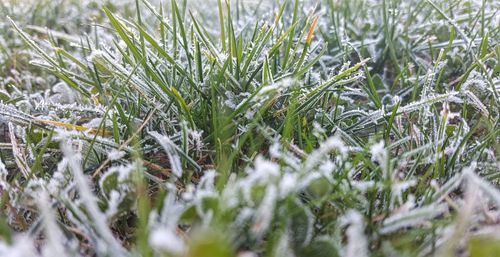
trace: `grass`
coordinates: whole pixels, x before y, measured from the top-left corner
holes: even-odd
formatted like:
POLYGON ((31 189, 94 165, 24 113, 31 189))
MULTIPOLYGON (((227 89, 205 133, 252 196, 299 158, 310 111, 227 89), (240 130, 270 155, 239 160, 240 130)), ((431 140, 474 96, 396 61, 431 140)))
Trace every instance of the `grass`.
POLYGON ((322 0, 314 1, 175 0, 149 2, 145 0, 104 1, 40 1, 10 0, 0 3, 0 36, 0 173, 0 256, 11 256, 451 256, 495 256, 500 240, 498 231, 500 195, 499 136, 500 27, 497 1, 444 0, 440 1, 361 0, 349 1, 322 0))

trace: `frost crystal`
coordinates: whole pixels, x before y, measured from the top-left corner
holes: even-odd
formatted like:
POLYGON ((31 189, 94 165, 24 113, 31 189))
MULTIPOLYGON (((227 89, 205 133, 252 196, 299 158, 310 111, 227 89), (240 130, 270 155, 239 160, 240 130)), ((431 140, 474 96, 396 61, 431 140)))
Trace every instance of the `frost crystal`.
POLYGON ((183 240, 182 240, 172 231, 168 229, 158 228, 153 230, 149 238, 149 244, 156 250, 161 252, 165 252, 176 255, 180 255, 184 254, 186 248, 183 240))
POLYGON ((268 230, 274 215, 274 210, 276 202, 277 194, 277 190, 275 186, 269 185, 265 193, 264 197, 260 205, 257 210, 252 228, 251 227, 252 232, 258 236, 261 236, 264 232, 268 230))
MULTIPOLYGON (((384 172, 386 172, 388 167, 387 158, 387 150, 385 149, 385 145, 384 141, 381 141, 371 146, 370 151, 372 161, 376 161, 381 167, 384 172)), ((385 174, 386 176, 389 174, 385 174)))
POLYGON ((348 227, 346 233, 348 242, 345 251, 344 256, 351 257, 368 257, 368 246, 367 239, 364 233, 365 226, 363 216, 354 210, 349 210, 343 218, 343 223, 349 226, 348 227))
POLYGON ((113 149, 109 151, 108 155, 108 159, 114 161, 118 160, 124 157, 127 154, 123 151, 120 151, 116 149, 113 149))
POLYGON ((166 152, 168 156, 172 170, 173 174, 178 177, 182 177, 182 166, 179 155, 178 155, 176 146, 175 145, 168 137, 160 135, 159 133, 155 132, 150 132, 150 136, 151 134, 162 146, 166 152))

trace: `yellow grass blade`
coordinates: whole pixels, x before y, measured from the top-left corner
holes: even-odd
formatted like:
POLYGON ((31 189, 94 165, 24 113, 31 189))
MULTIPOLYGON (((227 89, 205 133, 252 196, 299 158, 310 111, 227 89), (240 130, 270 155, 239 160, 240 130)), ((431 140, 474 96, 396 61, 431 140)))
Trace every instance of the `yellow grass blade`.
POLYGON ((89 132, 95 134, 104 135, 108 135, 111 133, 110 132, 105 130, 99 131, 97 129, 93 128, 89 128, 82 126, 67 123, 56 121, 38 119, 36 120, 44 124, 68 129, 72 129, 83 132, 89 132))
POLYGON ((306 43, 309 45, 311 43, 315 29, 317 25, 319 18, 319 16, 317 16, 314 20, 309 31, 306 39, 306 43))

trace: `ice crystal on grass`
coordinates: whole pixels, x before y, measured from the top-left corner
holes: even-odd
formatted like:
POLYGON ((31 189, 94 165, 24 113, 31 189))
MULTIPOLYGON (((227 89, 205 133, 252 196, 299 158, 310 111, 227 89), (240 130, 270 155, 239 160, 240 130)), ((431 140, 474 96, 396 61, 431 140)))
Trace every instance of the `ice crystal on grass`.
POLYGON ((177 176, 177 177, 181 177, 182 175, 182 167, 179 156, 178 155, 177 150, 174 144, 168 137, 164 136, 162 136, 156 132, 150 132, 151 135, 157 140, 158 140, 166 152, 168 156, 172 170, 173 174, 177 176))
POLYGON ((251 230, 256 236, 261 237, 264 232, 266 232, 271 224, 274 215, 274 211, 276 203, 277 193, 277 188, 273 185, 268 186, 264 194, 264 197, 261 202, 256 211, 254 222, 252 226, 251 230))
POLYGON ((40 194, 40 199, 39 206, 41 213, 44 226, 45 225, 44 229, 47 239, 46 245, 43 249, 43 256, 63 256, 68 255, 67 251, 64 248, 65 242, 64 244, 65 239, 56 222, 54 213, 51 208, 52 205, 49 199, 47 192, 43 191, 40 194))
POLYGON ((337 151, 338 160, 342 160, 346 158, 349 150, 341 139, 335 136, 329 138, 323 143, 322 143, 320 147, 308 156, 304 169, 308 170, 312 170, 314 168, 324 160, 324 158, 330 154, 330 152, 337 151))
POLYGON ((108 159, 112 160, 113 161, 114 161, 118 160, 122 158, 127 154, 123 151, 120 151, 116 149, 112 149, 108 154, 108 159))
POLYGON ((72 173, 81 197, 82 202, 89 214, 89 217, 95 224, 93 228, 103 241, 97 243, 97 249, 103 253, 110 252, 121 255, 124 253, 124 249, 113 236, 107 224, 104 214, 99 209, 95 197, 89 185, 89 180, 84 174, 80 165, 81 155, 77 153, 72 149, 71 142, 63 138, 61 141, 61 148, 64 155, 68 162, 68 167, 72 173))
POLYGON ((31 257, 37 255, 33 239, 26 235, 20 235, 15 237, 12 244, 8 244, 4 241, 0 242, 0 255, 6 256, 19 257, 31 257))
POLYGON ((425 207, 414 209, 413 210, 399 213, 393 215, 384 220, 383 226, 381 230, 380 230, 382 234, 385 234, 393 232, 403 228, 408 228, 412 226, 424 225, 426 221, 434 218, 446 212, 448 208, 445 204, 440 204, 438 205, 430 205, 425 207))
MULTIPOLYGON (((384 172, 386 172, 388 168, 388 161, 387 150, 385 149, 385 145, 383 141, 381 141, 371 146, 370 151, 372 161, 376 161, 381 167, 384 172)), ((386 177, 390 174, 385 174, 384 178, 385 177, 386 177)))
POLYGON ((172 231, 166 229, 158 228, 152 231, 149 240, 150 245, 156 250, 160 252, 163 252, 176 255, 182 255, 185 251, 186 246, 184 242, 172 231))
MULTIPOLYGON (((83 1, 0 1, 0 15, 11 17, 0 23, 0 205, 0 256, 221 256, 451 256, 466 249, 475 249, 476 235, 492 229, 497 222, 500 199, 498 179, 498 112, 499 96, 498 3, 492 0, 478 1, 334 1, 158 0, 83 1)), ((481 242, 485 249, 498 243, 481 242)))
POLYGON ((348 227, 346 232, 347 236, 348 243, 345 249, 345 256, 350 257, 361 256, 368 256, 368 246, 366 237, 364 233, 365 226, 362 215, 357 212, 353 210, 348 210, 343 219, 343 223, 347 225, 348 227))

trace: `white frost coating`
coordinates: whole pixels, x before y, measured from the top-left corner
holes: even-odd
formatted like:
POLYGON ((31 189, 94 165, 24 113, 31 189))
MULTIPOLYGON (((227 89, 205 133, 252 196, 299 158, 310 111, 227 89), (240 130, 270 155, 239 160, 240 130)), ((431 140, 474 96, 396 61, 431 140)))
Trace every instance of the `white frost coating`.
POLYGON ((186 201, 192 201, 194 199, 195 189, 194 185, 190 184, 188 185, 187 185, 185 190, 181 195, 182 199, 186 201))
MULTIPOLYGON (((73 151, 71 142, 63 139, 60 145, 65 158, 67 159, 69 170, 73 173, 74 179, 79 190, 81 199, 88 211, 90 218, 95 224, 94 228, 97 234, 101 236, 107 247, 98 248, 109 253, 112 253, 116 256, 124 256, 126 252, 119 242, 115 239, 107 224, 105 215, 100 211, 93 193, 89 185, 88 180, 84 174, 80 164, 81 156, 80 154, 73 151)), ((58 135, 63 137, 65 135, 58 135)))
POLYGON ((463 92, 465 93, 465 94, 470 100, 473 104, 474 107, 482 112, 485 117, 488 117, 490 114, 487 107, 483 104, 481 100, 472 92, 468 90, 467 90, 463 92))
POLYGON ((224 102, 226 106, 234 110, 235 108, 236 110, 236 101, 234 93, 230 91, 226 91, 225 94, 227 98, 224 102))
POLYGON ((280 175, 280 169, 279 165, 273 162, 267 160, 263 157, 259 155, 255 160, 253 169, 246 169, 247 177, 239 181, 239 186, 242 190, 244 199, 251 205, 253 205, 253 199, 252 201, 251 191, 254 185, 265 185, 275 181, 280 175))
MULTIPOLYGON (((306 216, 307 224, 307 231, 306 229, 305 234, 304 241, 302 242, 302 246, 306 246, 309 245, 313 237, 315 217, 311 210, 307 208, 302 208, 306 216)), ((295 203, 299 206, 304 206, 300 200, 295 199, 295 203)))
POLYGON ((203 131, 199 131, 190 129, 188 129, 189 139, 189 143, 195 147, 196 151, 201 151, 203 147, 203 131))
POLYGON ((240 228, 244 228, 248 223, 248 222, 253 216, 255 212, 255 210, 256 209, 245 207, 241 209, 234 220, 233 225, 236 227, 240 228))
POLYGON ((461 116, 461 114, 457 112, 451 112, 450 110, 449 103, 445 102, 444 104, 443 102, 443 107, 440 113, 441 117, 445 118, 446 125, 447 124, 448 124, 450 120, 452 120, 456 118, 460 118, 461 116))
POLYGON ((118 47, 122 49, 126 49, 127 47, 126 43, 122 40, 120 39, 118 43, 118 47))
POLYGON ((99 128, 102 123, 103 125, 103 119, 101 118, 94 118, 89 121, 81 125, 84 127, 91 128, 99 128))
POLYGON ((108 220, 112 217, 118 213, 118 208, 121 202, 123 201, 124 195, 115 190, 113 190, 109 193, 108 206, 108 207, 105 213, 105 217, 106 216, 108 220))
POLYGON ((32 257, 39 256, 33 244, 34 240, 26 235, 18 235, 13 238, 13 245, 8 245, 5 241, 1 240, 0 243, 0 256, 17 257, 32 257))
POLYGON ((268 186, 263 199, 255 214, 254 223, 251 228, 252 233, 259 237, 263 235, 268 229, 270 225, 274 215, 274 211, 276 203, 277 193, 277 188, 273 185, 268 186))
POLYGON ((279 195, 280 199, 283 199, 287 197, 290 193, 295 192, 297 185, 298 179, 298 175, 295 173, 285 173, 282 178, 280 182, 279 189, 279 195))
POLYGON ((181 161, 174 143, 166 136, 161 135, 158 133, 154 131, 148 133, 155 138, 165 150, 168 156, 172 172, 175 176, 180 177, 182 176, 182 166, 181 161))
POLYGON ((88 57, 88 61, 91 62, 95 62, 103 59, 106 54, 104 51, 100 50, 93 50, 89 56, 88 57))
POLYGON ((279 241, 275 251, 274 256, 279 257, 295 257, 294 251, 291 248, 290 243, 290 239, 289 232, 287 231, 284 232, 279 241))
POLYGON ((73 102, 69 104, 63 104, 56 102, 48 101, 44 99, 41 99, 39 103, 35 103, 35 109, 41 111, 45 111, 54 110, 60 112, 68 111, 69 110, 84 113, 93 113, 101 115, 103 115, 105 111, 105 106, 104 108, 101 104, 95 105, 84 105, 73 102))
POLYGON ((104 190, 104 183, 108 178, 114 174, 117 174, 117 187, 110 190, 109 194, 103 194, 107 201, 108 207, 104 214, 109 221, 113 216, 117 214, 119 209, 119 205, 123 202, 129 192, 132 191, 131 187, 129 186, 130 176, 134 170, 135 164, 126 164, 128 165, 116 166, 110 167, 101 177, 99 181, 100 190, 104 190))
POLYGON ((237 207, 239 203, 239 196, 240 188, 238 187, 236 175, 235 173, 231 173, 229 177, 225 187, 224 188, 221 197, 222 201, 221 202, 221 207, 225 209, 231 209, 237 207))
POLYGON ((163 207, 161 211, 159 223, 167 229, 174 230, 177 228, 177 223, 183 212, 188 207, 181 203, 176 200, 177 194, 177 190, 175 186, 176 185, 168 184, 167 185, 169 191, 167 195, 163 201, 163 207))
MULTIPOLYGON (((344 158, 335 149, 320 156, 309 156, 309 147, 307 153, 292 143, 276 140, 269 152, 269 158, 260 169, 258 163, 244 175, 239 169, 246 165, 246 156, 242 156, 222 192, 213 189, 213 174, 207 172, 199 188, 197 182, 184 185, 185 192, 171 192, 164 199, 164 207, 150 213, 149 233, 148 239, 157 255, 170 255, 167 244, 175 243, 178 215, 207 197, 217 197, 219 212, 213 212, 214 221, 220 221, 220 214, 227 212, 238 216, 234 220, 227 220, 227 226, 231 231, 247 231, 266 195, 251 193, 260 190, 264 193, 271 185, 276 188, 275 212, 284 220, 289 217, 290 213, 284 213, 288 209, 285 202, 277 202, 286 197, 287 200, 297 200, 303 197, 298 192, 318 177, 334 180, 337 195, 353 198, 332 200, 332 208, 339 211, 345 207, 343 200, 349 201, 348 206, 354 206, 364 216, 368 207, 376 206, 387 210, 387 214, 395 215, 386 219, 392 223, 377 222, 373 228, 377 236, 383 226, 383 231, 399 228, 398 233, 404 233, 411 228, 405 226, 426 226, 434 222, 433 235, 423 235, 414 243, 421 257, 433 255, 455 227, 439 222, 439 218, 421 218, 426 215, 430 217, 434 214, 423 212, 422 209, 414 210, 430 203, 444 203, 445 197, 460 187, 460 184, 472 183, 477 190, 481 188, 500 204, 497 187, 488 181, 494 178, 482 175, 499 169, 494 143, 488 147, 489 143, 483 140, 489 138, 485 133, 472 133, 469 140, 463 140, 469 131, 469 125, 475 125, 482 112, 483 116, 489 114, 489 118, 495 120, 496 109, 488 108, 497 100, 496 90, 500 90, 498 76, 495 76, 493 68, 497 62, 491 56, 474 64, 478 67, 471 72, 459 92, 446 93, 446 90, 460 90, 453 86, 464 81, 455 80, 455 76, 448 78, 449 72, 441 74, 445 76, 440 80, 443 87, 435 87, 436 79, 446 62, 434 63, 431 53, 429 57, 428 45, 435 45, 436 49, 444 48, 448 42, 441 37, 438 38, 428 31, 437 28, 450 32, 448 23, 464 28, 476 21, 469 16, 467 10, 458 8, 448 22, 439 15, 439 10, 433 10, 431 6, 414 16, 414 22, 406 25, 395 24, 395 35, 408 34, 409 38, 402 38, 397 46, 411 44, 412 51, 418 54, 408 64, 406 76, 394 89, 390 84, 394 75, 392 67, 380 67, 374 71, 373 65, 366 66, 369 72, 378 74, 376 84, 381 86, 373 94, 386 94, 395 90, 402 97, 394 125, 404 136, 396 143, 376 145, 372 149, 373 160, 377 161, 377 153, 384 151, 390 158, 381 158, 380 165, 394 164, 395 171, 388 189, 387 183, 377 181, 377 176, 366 172, 365 156, 361 156, 362 161, 344 158), (421 169, 437 158, 427 158, 430 155, 440 156, 443 148, 451 168, 445 172, 446 178, 434 175, 433 187, 424 188, 416 196, 408 195, 408 187, 413 185, 421 169), (478 171, 464 171, 464 183, 461 178, 447 179, 454 174, 461 173, 458 170, 472 160, 478 160, 478 171), (451 118, 455 124, 458 119, 459 123, 448 138, 447 127, 439 123, 438 109, 443 106, 442 118, 446 113, 447 123, 451 118), (470 114, 461 118, 449 110, 460 110, 463 105, 453 104, 451 109, 446 105, 449 102, 459 103, 466 101, 477 110, 469 108, 470 114), (414 100, 418 92, 413 89, 424 86, 424 93, 419 101, 414 100), (276 173, 265 166, 270 163, 279 164, 276 173), (374 197, 367 198, 362 192, 370 190, 374 197), (387 191, 391 201, 380 196, 387 191), (305 159, 313 169, 305 170, 305 159), (424 108, 426 112, 418 112, 424 108), (446 183, 440 187, 437 184, 446 183)), ((248 56, 255 49, 257 56, 248 59, 245 75, 234 82, 238 82, 235 86, 222 85, 213 96, 217 97, 220 93, 226 91, 226 97, 219 97, 231 110, 239 107, 247 118, 253 118, 264 103, 274 95, 276 100, 267 110, 276 121, 283 119, 287 109, 287 100, 297 98, 297 105, 308 104, 299 110, 312 110, 303 115, 300 111, 297 120, 307 115, 308 128, 313 121, 313 135, 322 143, 335 130, 349 147, 348 153, 362 154, 366 146, 364 140, 357 141, 359 135, 363 140, 383 128, 383 122, 392 114, 390 107, 398 101, 396 96, 388 102, 382 99, 383 106, 380 108, 371 98, 372 94, 367 94, 358 83, 364 71, 354 72, 325 89, 317 103, 302 101, 307 98, 301 98, 317 86, 351 67, 348 62, 342 66, 342 53, 346 51, 356 52, 360 47, 366 46, 373 63, 380 63, 385 55, 384 48, 376 44, 384 39, 384 34, 368 31, 364 39, 352 38, 351 35, 359 34, 357 30, 376 29, 376 26, 369 26, 383 22, 378 10, 380 2, 376 0, 366 0, 366 8, 360 8, 359 14, 367 19, 348 19, 349 13, 339 16, 338 26, 332 26, 327 19, 321 18, 318 25, 324 32, 338 35, 339 48, 322 54, 317 65, 314 65, 295 83, 298 89, 283 90, 273 84, 272 79, 284 84, 286 79, 294 77, 296 58, 303 48, 303 39, 295 37, 290 42, 292 49, 290 61, 286 68, 279 62, 273 66, 269 77, 271 85, 260 88, 263 83, 258 74, 254 80, 252 73, 259 72, 265 57, 277 50, 280 55, 283 44, 275 40, 282 40, 286 45, 289 40, 284 29, 293 23, 285 9, 283 19, 276 20, 276 26, 263 21, 268 19, 271 23, 279 7, 278 1, 264 0, 259 10, 266 9, 266 13, 258 11, 254 0, 229 0, 228 3, 238 2, 238 19, 235 20, 234 29, 236 35, 241 35, 243 56, 248 56), (246 32, 256 24, 259 40, 249 40, 246 32), (325 131, 316 123, 327 124, 329 129, 325 131), (267 33, 271 37, 268 40, 260 41, 267 33), (278 28, 275 32, 269 32, 270 26, 278 28), (251 99, 249 92, 255 93, 251 99)), ((64 83, 58 84, 54 76, 32 85, 25 74, 30 70, 16 71, 16 67, 6 73, 13 74, 0 79, 0 87, 13 87, 7 91, 10 99, 24 99, 13 103, 12 112, 0 106, 0 120, 10 121, 22 127, 36 119, 19 111, 35 115, 37 119, 47 119, 65 122, 87 120, 88 118, 104 117, 104 107, 94 111, 89 106, 84 106, 77 102, 93 102, 64 83), (46 99, 33 111, 30 107, 40 99, 46 99), (44 92, 36 92, 40 85, 44 92), (57 100, 59 103, 49 103, 57 100)), ((90 61, 104 64, 109 72, 100 73, 102 81, 111 90, 119 89, 120 83, 113 87, 113 82, 131 80, 125 93, 116 100, 131 103, 144 95, 145 105, 139 106, 139 114, 146 110, 143 107, 157 104, 148 101, 159 101, 169 105, 172 100, 161 91, 156 82, 149 79, 148 72, 141 66, 133 67, 133 64, 140 60, 129 62, 124 55, 128 47, 124 41, 117 39, 116 32, 97 26, 91 27, 101 45, 95 47, 105 51, 93 51, 94 42, 80 44, 70 43, 73 49, 68 49, 69 53, 84 64, 90 64, 83 56, 86 48, 91 52, 90 61), (157 95, 159 99, 152 99, 150 96, 157 95), (115 47, 123 49, 120 54, 115 47), (108 45, 115 49, 106 49, 108 45)), ((5 163, 10 171, 7 171, 0 161, 0 194, 11 194, 16 209, 25 205, 20 201, 26 195, 33 198, 34 190, 45 184, 47 191, 59 199, 70 200, 67 204, 62 201, 61 206, 70 207, 61 209, 62 212, 75 208, 74 212, 64 213, 72 224, 70 225, 82 233, 95 244, 90 247, 100 250, 109 247, 105 238, 95 231, 94 216, 85 205, 86 203, 72 180, 72 172, 67 166, 67 158, 62 158, 60 171, 54 173, 52 168, 40 180, 33 179, 23 193, 24 183, 16 178, 11 178, 16 165, 13 160, 5 163)), ((219 35, 216 0, 186 0, 188 7, 180 6, 182 14, 192 7, 200 10, 202 27, 206 27, 206 32, 197 33, 188 39, 187 45, 180 41, 176 50, 174 41, 158 42, 160 47, 169 52, 174 51, 174 63, 164 60, 149 43, 143 46, 151 62, 148 65, 157 66, 160 72, 176 67, 187 69, 191 57, 188 52, 198 50, 193 46, 205 36, 216 38, 219 35), (190 47, 183 52, 182 46, 190 47)), ((212 50, 215 49, 215 57, 228 60, 231 66, 223 75, 226 79, 233 79, 234 73, 243 73, 232 65, 238 61, 236 57, 219 54, 220 44, 201 44, 201 75, 209 78, 202 81, 193 73, 193 81, 178 80, 182 96, 186 96, 195 114, 201 105, 197 98, 198 94, 184 86, 193 83, 210 99, 210 74, 221 69, 224 60, 210 65, 212 50)), ((467 60, 481 50, 470 46, 470 43, 481 44, 482 39, 480 36, 473 39, 455 39, 445 59, 462 70, 473 64, 467 60)), ((296 248, 285 228, 276 238, 277 252, 263 253, 267 238, 251 243, 258 248, 239 253, 239 257, 256 256, 253 251, 267 256, 293 256, 296 248)), ((41 242, 35 237, 22 241, 15 236, 13 246, 0 241, 0 256, 40 256, 44 251, 43 246, 40 249, 33 249, 38 243, 47 244, 48 237, 41 242)), ((492 24, 500 24, 500 15, 495 12, 499 6, 495 1, 473 0, 469 9, 480 10, 488 23, 483 32, 490 33, 489 45, 494 41, 492 24)), ((203 135, 191 134, 190 128, 178 134, 166 134, 176 145, 175 139, 187 140, 189 151, 196 149, 198 159, 213 155, 212 145, 203 146, 203 135)), ((154 117, 161 117, 158 123, 151 126, 159 126, 162 131, 175 131, 184 118, 178 106, 172 105, 172 108, 159 108, 154 117)), ((75 4, 81 8, 75 8, 72 4, 70 16, 61 5, 62 17, 54 17, 60 23, 70 27, 68 31, 76 31, 72 19, 79 22, 87 20, 86 5, 96 2, 95 0, 82 0, 75 4)), ((349 227, 333 227, 334 233, 350 229, 347 234, 349 238, 342 240, 342 235, 333 234, 331 240, 342 256, 357 255, 342 245, 359 243, 352 238, 356 218, 345 218, 349 220, 349 227)), ((86 68, 70 64, 56 69, 76 81, 78 85, 90 90, 85 80, 94 80, 86 68)), ((105 196, 109 206, 105 216, 108 217, 115 212, 122 196, 129 196, 122 193, 121 188, 129 186, 130 180, 121 171, 119 176, 128 180, 127 183, 120 183, 105 196)), ((93 145, 98 155, 108 156, 112 161, 122 158, 125 153, 108 151, 118 146, 113 141, 97 136, 97 143, 93 145)), ((327 5, 314 6, 316 1, 300 1, 298 20, 302 21, 314 14, 320 17, 328 11, 327 5)), ((167 25, 173 22, 146 1, 140 5, 152 9, 143 16, 145 24, 158 24, 160 21, 167 25)), ((405 20, 405 10, 417 1, 402 1, 401 4, 391 4, 387 8, 391 21, 405 20)), ((405 252, 405 249, 393 249, 384 237, 375 236, 376 248, 384 254, 398 256, 405 252)), ((241 143, 241 135, 253 129, 252 124, 237 116, 234 121, 237 131, 234 138, 234 145, 241 143)), ((25 146, 27 134, 16 134, 18 146, 26 155, 29 164, 36 157, 36 148, 25 146)), ((307 51, 303 66, 311 63, 324 46, 319 40, 315 40, 307 51)), ((471 221, 481 229, 484 217, 497 211, 493 200, 486 210, 475 213, 471 221)), ((0 37, 0 49, 18 48, 22 43, 19 37, 0 37)), ((119 18, 120 22, 131 27, 126 29, 130 38, 139 44, 137 27, 133 21, 128 22, 119 18)), ((94 135, 88 132, 68 132, 71 138, 80 138, 81 145, 89 146, 85 140, 94 135)), ((54 151, 51 149, 43 156, 42 169, 53 167, 54 151)), ((462 200, 462 194, 454 194, 453 201, 460 209, 449 208, 451 211, 461 214, 464 206, 468 204, 462 200)), ((43 51, 53 49, 48 41, 38 38, 30 43, 42 45, 43 51)), ((123 0, 116 4, 120 6, 114 9, 118 13, 122 12, 122 5, 133 8, 133 0, 123 0)), ((6 3, 9 8, 31 10, 27 4, 6 3)), ((37 58, 33 50, 21 50, 21 54, 29 59, 37 58)), ((141 141, 145 155, 158 148, 149 146, 147 142, 141 141)), ((212 213, 204 208, 203 221, 209 223, 212 213)), ((81 249, 80 240, 65 243, 63 246, 69 252, 69 244, 79 244, 75 248, 81 249)), ((310 28, 310 25, 300 21, 295 31, 310 28)), ((34 61, 35 65, 53 67, 49 61, 34 61)), ((171 151, 181 157, 185 150, 175 146, 177 151, 171 151)), ((88 128, 98 125, 99 118, 86 125, 88 128)), ((0 62, 9 60, 9 56, 0 53, 0 62)), ((43 1, 51 8, 62 3, 51 4, 56 1, 43 1)), ((129 256, 138 254, 136 247, 131 247, 129 256)), ((246 240, 247 235, 238 234, 238 241, 246 240)), ((306 208, 314 209, 316 201, 314 199, 306 208)), ((8 214, 9 221, 15 221, 16 214, 8 214)), ((315 243, 324 231, 321 230, 315 235, 315 243)), ((97 12, 102 4, 98 2, 92 13, 97 12)), ((258 124, 258 129, 268 123, 268 119, 258 124)), ((22 23, 23 15, 12 15, 22 23)), ((441 9, 449 6, 436 0, 441 9)), ((97 251, 100 256, 115 255, 114 253, 101 254, 103 251, 97 251)), ((140 124, 142 120, 133 117, 133 123, 140 124)), ((161 81, 171 82, 160 73, 161 81)), ((469 35, 477 34, 474 30, 465 31, 469 35)), ((0 28, 10 27, 0 21, 0 28)), ((52 58, 55 58, 53 51, 46 52, 52 58)), ((90 158, 90 168, 94 165, 94 158, 90 158)), ((170 179, 171 186, 175 186, 175 179, 170 179)), ((280 125, 269 121, 272 127, 280 125)), ((42 17, 47 11, 40 9, 42 17)), ((187 73, 198 72, 194 70, 186 70, 187 73)), ((125 111, 125 116, 135 116, 125 111)), ((166 31, 168 39, 172 31, 166 31)), ((10 147, 7 143, 1 145, 6 148, 10 147)), ((272 220, 269 230, 274 228, 272 220)), ((57 39, 57 32, 51 32, 57 39)), ((268 133, 276 136, 276 131, 268 133)), ((217 226, 218 222, 214 222, 211 226, 217 226)), ((362 238, 362 230, 357 233, 362 238)), ((483 132, 482 126, 479 127, 479 132, 483 132)), ((177 251, 180 256, 186 253, 177 251)), ((481 197, 487 194, 480 192, 481 197)), ((366 221, 372 217, 364 217, 366 221)), ((193 10, 195 17, 198 13, 193 10)), ((159 186, 164 184, 158 181, 159 186)))
POLYGON ((152 231, 149 239, 149 243, 154 249, 158 251, 176 255, 181 255, 185 253, 186 247, 184 241, 175 234, 172 230, 163 228, 157 228, 152 231))
POLYGON ((400 212, 407 212, 415 208, 416 207, 415 196, 411 194, 408 197, 407 201, 400 206, 399 207, 397 210, 400 212))
POLYGON ((199 182, 198 187, 203 189, 203 190, 212 192, 215 191, 214 184, 215 186, 215 178, 217 177, 218 173, 214 170, 209 170, 205 171, 199 182))
POLYGON ((468 167, 464 168, 463 172, 464 178, 464 180, 468 182, 471 185, 477 185, 477 187, 483 191, 493 202, 495 202, 497 207, 500 207, 500 191, 488 182, 483 179, 476 174, 475 174, 474 170, 476 169, 477 164, 478 163, 474 162, 468 167))
POLYGON ((10 187, 10 186, 7 180, 8 171, 7 171, 5 166, 2 160, 0 158, 0 189, 3 190, 7 191, 10 187))
POLYGON ((326 160, 320 165, 318 171, 326 178, 332 183, 334 182, 332 178, 331 179, 331 174, 334 172, 337 167, 335 163, 330 160, 326 160))
POLYGON ((188 199, 194 204, 197 214, 202 218, 202 222, 203 226, 208 227, 213 217, 213 210, 204 205, 206 199, 217 198, 221 195, 215 190, 215 178, 217 174, 214 170, 208 170, 203 176, 200 180, 197 188, 192 187, 187 189, 188 193, 182 196, 184 199, 188 199))
POLYGON ((372 161, 377 161, 380 163, 385 162, 385 158, 386 154, 385 145, 384 141, 380 141, 380 142, 373 145, 372 146, 370 149, 370 153, 372 157, 372 161))
MULTIPOLYGON (((270 146, 269 151, 269 153, 272 158, 275 158, 280 160, 286 164, 286 166, 288 166, 294 170, 299 171, 300 169, 301 160, 289 152, 287 151, 283 151, 281 150, 281 146, 279 142, 275 142, 270 146)), ((302 151, 296 147, 292 144, 289 146, 297 152, 302 151)))
POLYGON ((307 159, 305 163, 305 170, 311 170, 317 165, 321 163, 324 159, 324 157, 334 150, 337 150, 341 158, 344 159, 347 157, 349 149, 339 137, 335 136, 329 138, 324 142, 323 142, 319 148, 311 153, 307 159))
POLYGON ((127 154, 123 151, 120 151, 116 149, 113 149, 109 151, 108 155, 108 159, 112 161, 115 161, 120 159, 124 157, 127 154))
POLYGON ((49 195, 57 195, 57 194, 65 185, 68 182, 65 175, 66 173, 67 163, 67 159, 63 159, 57 164, 57 169, 53 174, 46 186, 47 192, 48 190, 49 195))
POLYGON ((114 166, 109 168, 101 178, 99 183, 101 187, 103 187, 103 183, 106 177, 111 175, 111 174, 115 173, 119 174, 117 178, 119 183, 122 183, 126 181, 129 177, 131 173, 134 169, 134 164, 130 163, 126 165, 114 166))
POLYGON ((387 150, 385 149, 385 145, 384 141, 381 140, 380 142, 375 144, 371 146, 370 151, 371 156, 371 160, 374 161, 378 162, 384 173, 384 177, 385 176, 389 175, 384 172, 386 172, 388 168, 387 157, 387 150))
POLYGON ((351 184, 353 187, 362 192, 366 192, 369 188, 370 189, 377 187, 377 183, 374 181, 352 181, 351 184))
POLYGON ((49 97, 49 101, 58 103, 62 105, 63 104, 68 104, 75 103, 77 96, 73 90, 67 84, 63 82, 59 82, 52 87, 52 91, 55 93, 49 97))
POLYGON ((358 212, 354 210, 349 210, 342 218, 343 223, 348 226, 346 233, 348 242, 344 250, 344 256, 349 257, 361 257, 368 256, 368 244, 367 239, 364 233, 365 225, 362 215, 358 212))
POLYGON ((41 191, 43 192, 39 192, 40 197, 38 206, 42 216, 44 226, 45 234, 47 238, 47 242, 42 250, 43 256, 47 257, 60 256, 69 256, 63 246, 63 242, 66 241, 64 236, 58 226, 55 219, 55 215, 52 210, 50 201, 49 197, 45 191, 41 191))
POLYGON ((322 177, 322 175, 318 172, 307 172, 306 175, 302 176, 298 182, 295 190, 300 190, 309 186, 312 182, 313 181, 322 177))
POLYGON ((25 162, 24 156, 25 156, 23 152, 19 147, 17 143, 17 140, 15 136, 15 132, 13 123, 9 122, 8 124, 10 139, 11 144, 12 148, 12 152, 14 157, 14 159, 19 169, 22 173, 25 178, 28 178, 30 173, 29 168, 25 162))
POLYGON ((393 204, 400 203, 400 205, 403 201, 403 193, 408 189, 416 185, 418 181, 414 180, 407 180, 409 181, 397 182, 392 185, 391 192, 391 203, 393 204))
POLYGON ((242 252, 238 253, 237 257, 258 257, 258 255, 256 253, 248 251, 244 251, 246 252, 242 252))
POLYGON ((380 230, 380 234, 387 234, 402 228, 413 226, 421 224, 425 221, 431 219, 440 215, 448 210, 448 206, 446 204, 442 204, 438 205, 433 204, 427 206, 416 209, 406 212, 397 213, 391 216, 384 220, 383 226, 380 230))

